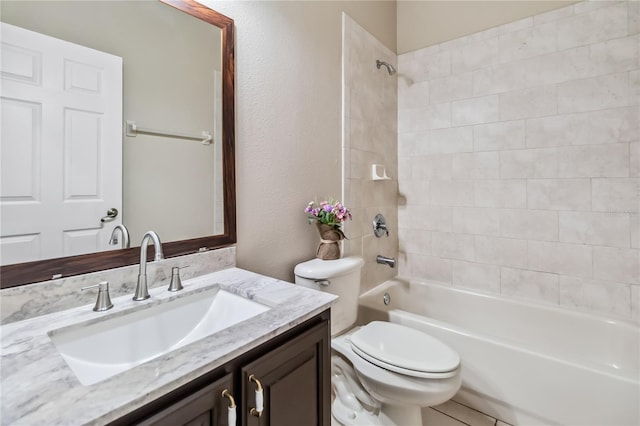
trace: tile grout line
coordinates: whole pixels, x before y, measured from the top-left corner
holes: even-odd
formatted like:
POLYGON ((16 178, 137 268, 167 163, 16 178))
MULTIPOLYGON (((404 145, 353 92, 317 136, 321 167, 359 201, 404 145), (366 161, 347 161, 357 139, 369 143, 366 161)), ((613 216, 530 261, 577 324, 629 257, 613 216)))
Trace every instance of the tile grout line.
POLYGON ((454 417, 451 415, 445 412, 439 410, 433 407, 429 407, 432 409, 437 412, 450 418, 453 419, 458 422, 467 426, 474 426, 472 425, 454 417))

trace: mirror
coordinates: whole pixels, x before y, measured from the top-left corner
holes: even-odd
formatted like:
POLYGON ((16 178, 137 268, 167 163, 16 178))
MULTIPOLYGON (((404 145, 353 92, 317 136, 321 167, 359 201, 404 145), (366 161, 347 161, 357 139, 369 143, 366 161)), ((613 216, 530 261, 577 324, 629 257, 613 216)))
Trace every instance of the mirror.
MULTIPOLYGON (((126 112, 135 110, 124 101, 123 128, 126 120, 135 119, 139 128, 151 127, 199 135, 204 129, 212 133, 213 145, 219 148, 217 158, 220 162, 217 167, 208 153, 215 151, 195 140, 143 134, 132 136, 123 135, 123 204, 120 218, 130 230, 132 245, 138 245, 142 234, 148 230, 156 230, 162 239, 165 257, 172 257, 236 243, 235 202, 234 112, 234 51, 233 20, 192 0, 159 0, 159 2, 130 2, 141 5, 165 8, 180 16, 177 21, 166 21, 161 28, 156 28, 155 38, 160 39, 167 35, 183 43, 183 50, 198 52, 221 50, 218 93, 221 106, 217 112, 213 103, 215 97, 208 87, 200 87, 213 106, 190 105, 147 117, 128 117, 126 112), (176 23, 184 18, 219 28, 219 42, 211 41, 208 48, 206 44, 186 43, 182 38, 184 31, 176 23), (201 152, 207 152, 207 158, 219 175, 218 188, 209 176, 203 177, 204 171, 195 172, 195 160, 204 156, 201 152), (154 162, 157 152, 170 147, 177 150, 159 158, 171 158, 175 161, 157 165, 157 169, 144 170, 140 165, 154 162), (180 199, 184 192, 194 193, 197 199, 207 199, 212 208, 204 215, 200 209, 193 208, 193 201, 180 199), (204 115, 205 120, 218 113, 218 122, 196 122, 185 126, 173 117, 182 114, 188 119, 204 115), (171 226, 162 231, 162 224, 153 221, 163 214, 169 218, 171 226), (202 225, 179 230, 179 224, 194 225, 196 216, 206 218, 202 225), (155 205, 143 196, 151 192, 159 193, 159 204, 155 205), (164 190, 176 181, 178 190, 172 193, 164 190), (134 156, 127 153, 137 150, 142 160, 131 160, 134 156), (134 208, 138 214, 140 225, 133 225, 134 208), (193 215, 174 220, 178 211, 193 215), (224 201, 215 207, 214 199, 224 201), (190 191, 179 191, 187 185, 190 191)), ((64 277, 134 264, 139 262, 139 247, 5 265, 0 268, 0 282, 2 288, 47 280, 60 276, 64 277)), ((180 61, 174 61, 166 67, 180 79, 196 80, 195 71, 180 61)), ((138 111, 167 101, 162 89, 153 91, 149 100, 138 97, 127 102, 144 103, 138 111)), ((126 2, 66 2, 75 7, 88 4, 92 7, 102 7, 109 4, 126 2)), ((73 25, 89 30, 96 25, 81 20, 73 25)), ((124 60, 124 91, 127 91, 127 66, 130 61, 124 60)), ((129 34, 119 35, 120 27, 111 29, 113 37, 128 38, 129 34)), ((179 94, 170 94, 170 104, 179 104, 179 94)), ((50 2, 17 2, 37 7, 50 2)), ((2 4, 4 18, 7 5, 14 2, 6 1, 2 4)), ((145 55, 145 49, 140 49, 139 55, 145 55)), ((101 46, 90 46, 99 50, 101 46)))

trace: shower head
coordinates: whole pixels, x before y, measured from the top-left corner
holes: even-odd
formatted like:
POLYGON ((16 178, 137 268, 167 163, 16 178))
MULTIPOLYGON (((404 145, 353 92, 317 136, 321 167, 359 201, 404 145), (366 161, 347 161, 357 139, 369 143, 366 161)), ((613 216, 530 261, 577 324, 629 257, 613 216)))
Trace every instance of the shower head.
POLYGON ((376 60, 376 65, 377 69, 380 69, 382 65, 386 67, 389 74, 389 75, 393 75, 396 73, 396 69, 390 64, 386 62, 378 60, 376 60))

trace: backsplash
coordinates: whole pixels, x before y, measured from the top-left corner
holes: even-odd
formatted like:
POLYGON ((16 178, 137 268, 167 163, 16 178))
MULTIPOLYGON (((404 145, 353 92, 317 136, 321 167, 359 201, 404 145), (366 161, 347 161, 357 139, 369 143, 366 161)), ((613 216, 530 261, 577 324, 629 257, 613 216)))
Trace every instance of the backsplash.
POLYGON ((640 154, 640 68, 640 3, 592 1, 579 3, 399 56, 398 101, 400 203, 399 207, 401 274, 418 279, 432 279, 463 287, 638 320, 640 292, 639 182, 640 154))
MULTIPOLYGON (((0 290, 0 324, 5 324, 72 308, 95 303, 97 295, 96 290, 80 291, 81 287, 92 285, 107 280, 110 284, 110 294, 112 298, 129 294, 134 295, 140 265, 136 265, 102 271, 0 290)), ((147 263, 147 274, 149 288, 164 286, 168 287, 171 279, 171 268, 175 266, 189 266, 179 272, 183 280, 232 267, 236 265, 236 247, 228 247, 220 249, 166 259, 147 263)))

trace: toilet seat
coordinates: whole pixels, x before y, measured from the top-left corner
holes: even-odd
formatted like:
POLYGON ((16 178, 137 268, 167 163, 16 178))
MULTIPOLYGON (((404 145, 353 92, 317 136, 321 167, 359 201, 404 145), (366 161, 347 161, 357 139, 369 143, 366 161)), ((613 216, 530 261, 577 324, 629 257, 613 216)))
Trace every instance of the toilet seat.
POLYGON ((357 355, 378 366, 394 372, 412 377, 437 379, 453 377, 457 374, 460 364, 459 354, 442 342, 418 330, 397 324, 387 322, 373 321, 354 332, 350 337, 352 349, 357 355))

